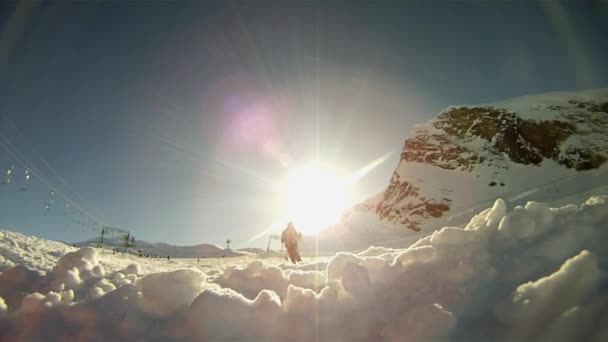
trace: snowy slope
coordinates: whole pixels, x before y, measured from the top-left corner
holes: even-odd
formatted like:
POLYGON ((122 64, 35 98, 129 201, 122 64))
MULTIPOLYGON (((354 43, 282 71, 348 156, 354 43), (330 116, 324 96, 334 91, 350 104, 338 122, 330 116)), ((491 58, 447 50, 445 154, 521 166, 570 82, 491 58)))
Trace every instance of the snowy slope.
POLYGON ((40 239, 32 240, 18 233, 2 231, 0 255, 20 255, 22 262, 44 267, 45 275, 18 265, 0 272, 0 340, 66 340, 83 341, 154 340, 207 341, 212 340, 391 341, 444 339, 449 340, 495 340, 499 341, 568 340, 605 341, 608 337, 608 250, 603 246, 608 237, 608 193, 590 198, 581 204, 570 204, 555 208, 537 202, 515 207, 500 199, 476 215, 466 226, 442 228, 406 249, 371 247, 359 253, 340 253, 328 259, 316 260, 293 266, 274 260, 256 260, 241 258, 206 259, 206 264, 159 263, 156 271, 151 266, 159 260, 140 259, 142 263, 116 268, 120 257, 132 261, 134 256, 99 254, 92 248, 73 249, 40 239), (61 256, 52 267, 30 259, 54 253, 61 256), (227 259, 241 261, 239 265, 221 263, 227 259))
MULTIPOLYGON (((44 274, 51 272, 61 258, 70 253, 78 251, 81 247, 76 247, 60 242, 47 240, 40 238, 26 235, 16 232, 0 229, 0 272, 6 271, 16 266, 23 266, 31 270, 44 274)), ((111 249, 95 249, 98 256, 98 263, 103 270, 118 270, 123 269, 134 263, 139 264, 142 272, 149 272, 172 268, 174 264, 184 265, 172 260, 168 263, 166 259, 156 259, 140 258, 134 255, 118 253, 114 254, 111 249)))
POLYGON ((379 234, 388 234, 391 229, 400 231, 403 238, 412 233, 404 232, 403 227, 428 234, 445 223, 446 217, 461 216, 461 222, 471 218, 463 213, 473 208, 487 205, 499 197, 524 202, 529 199, 551 200, 583 193, 599 186, 608 184, 608 176, 603 170, 607 169, 608 149, 608 88, 580 92, 562 92, 528 96, 477 106, 451 106, 428 123, 416 127, 404 144, 401 158, 385 191, 348 212, 337 229, 342 229, 346 235, 360 235, 362 231, 378 228, 377 220, 386 223, 379 234), (555 184, 568 184, 563 193, 555 190, 555 184), (605 173, 594 176, 597 170, 605 173), (543 197, 537 197, 542 191, 543 197))

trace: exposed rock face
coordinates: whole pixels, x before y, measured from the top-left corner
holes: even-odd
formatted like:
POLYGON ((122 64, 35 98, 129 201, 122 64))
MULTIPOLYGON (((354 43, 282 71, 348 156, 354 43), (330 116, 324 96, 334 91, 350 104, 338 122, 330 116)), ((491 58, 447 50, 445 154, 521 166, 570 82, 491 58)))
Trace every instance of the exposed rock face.
POLYGON ((505 106, 493 106, 451 107, 440 113, 438 117, 415 131, 413 136, 405 140, 400 162, 375 210, 381 220, 405 225, 409 229, 419 231, 427 219, 440 217, 451 209, 451 187, 443 185, 438 191, 429 191, 428 187, 433 187, 434 179, 407 179, 408 170, 421 164, 459 173, 469 173, 472 179, 479 178, 479 173, 491 170, 494 175, 504 175, 504 178, 480 179, 474 182, 484 181, 484 186, 499 189, 506 185, 499 179, 508 178, 509 171, 514 165, 529 166, 531 174, 546 162, 553 161, 562 168, 580 171, 595 169, 605 164, 608 156, 608 90, 594 91, 593 96, 580 96, 581 93, 573 93, 572 99, 565 94, 558 99, 553 95, 548 99, 542 95, 526 98, 526 108, 521 110, 521 99, 516 99, 517 105, 510 106, 508 101, 504 101, 505 106))
MULTIPOLYGON (((449 210, 449 205, 442 203, 435 203, 432 199, 428 199, 423 195, 421 195, 420 189, 414 186, 406 180, 400 180, 400 175, 394 172, 388 188, 384 194, 384 200, 379 203, 376 208, 377 214, 382 218, 390 222, 403 224, 408 228, 416 231, 420 231, 420 219, 435 217, 440 217, 445 212, 449 210), (388 203, 402 203, 406 198, 416 198, 416 201, 408 201, 404 206, 393 206, 388 203)), ((446 199, 448 203, 451 200, 446 199)))
MULTIPOLYGON (((471 170, 478 164, 491 161, 479 155, 479 151, 471 150, 462 144, 477 138, 483 139, 489 143, 490 152, 497 155, 504 154, 513 162, 526 165, 530 164, 537 165, 546 159, 552 159, 569 168, 585 170, 599 167, 607 159, 602 154, 602 149, 598 147, 585 147, 571 148, 562 154, 559 146, 570 137, 578 134, 585 135, 590 132, 578 132, 576 122, 592 122, 598 126, 596 130, 608 128, 608 111, 591 112, 587 115, 574 115, 564 116, 563 121, 553 120, 544 120, 538 121, 521 119, 517 114, 504 109, 489 107, 456 107, 448 110, 440 114, 432 125, 441 131, 428 134, 421 134, 406 140, 401 157, 402 161, 426 163, 447 169, 471 170)), ((603 103, 590 108, 606 110, 608 103, 603 103)))

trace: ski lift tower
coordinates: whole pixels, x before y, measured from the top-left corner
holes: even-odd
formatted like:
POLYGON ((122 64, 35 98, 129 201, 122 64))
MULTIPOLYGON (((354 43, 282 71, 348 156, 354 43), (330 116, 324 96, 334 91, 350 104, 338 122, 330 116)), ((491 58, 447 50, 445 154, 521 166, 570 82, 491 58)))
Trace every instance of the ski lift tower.
POLYGON ((101 232, 101 236, 99 248, 103 248, 104 236, 118 236, 122 235, 124 239, 124 237, 130 237, 130 232, 126 230, 118 228, 107 226, 103 226, 101 232))
MULTIPOLYGON (((270 247, 272 240, 280 240, 280 236, 278 235, 270 235, 268 240, 267 249, 267 253, 270 252, 270 247)), ((281 243, 281 252, 283 247, 281 243)))

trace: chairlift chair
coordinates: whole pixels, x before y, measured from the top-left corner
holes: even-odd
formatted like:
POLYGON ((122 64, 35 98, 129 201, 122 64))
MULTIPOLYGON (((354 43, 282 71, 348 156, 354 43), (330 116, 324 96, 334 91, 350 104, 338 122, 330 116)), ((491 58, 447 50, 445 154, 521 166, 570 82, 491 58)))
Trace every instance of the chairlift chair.
POLYGON ((10 183, 12 179, 12 175, 15 167, 14 166, 10 166, 12 167, 8 168, 5 174, 3 179, 2 184, 8 184, 10 183))
POLYGON ((29 170, 25 170, 24 177, 24 181, 23 185, 20 189, 20 190, 25 191, 27 190, 28 184, 31 176, 29 170))

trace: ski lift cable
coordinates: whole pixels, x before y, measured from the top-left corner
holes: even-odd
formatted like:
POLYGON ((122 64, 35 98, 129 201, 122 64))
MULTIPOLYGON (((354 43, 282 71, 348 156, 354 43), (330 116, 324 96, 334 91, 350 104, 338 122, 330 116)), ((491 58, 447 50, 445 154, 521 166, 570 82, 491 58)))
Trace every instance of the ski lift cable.
MULTIPOLYGON (((41 172, 36 168, 20 153, 17 150, 5 137, 4 139, 0 139, 0 147, 1 147, 15 158, 19 164, 21 164, 28 173, 37 177, 46 185, 49 187, 52 192, 57 192, 57 187, 53 186, 47 178, 43 176, 41 172)), ((66 197, 65 194, 61 193, 62 197, 66 197)), ((0 138, 2 138, 1 134, 0 138)))
MULTIPOLYGON (((4 114, 0 118, 9 123, 12 128, 17 134, 18 137, 24 142, 31 152, 33 152, 44 165, 59 182, 65 187, 69 194, 59 192, 66 202, 71 204, 82 212, 83 210, 87 216, 99 226, 101 226, 100 220, 91 212, 88 210, 84 210, 85 206, 76 202, 70 198, 70 195, 75 197, 80 203, 84 202, 81 196, 70 186, 66 180, 57 173, 54 169, 33 146, 24 136, 13 121, 4 114)), ((24 156, 17 151, 13 144, 12 145, 5 136, 5 142, 11 146, 13 150, 13 153, 19 155, 22 160, 22 163, 31 165, 24 156)), ((52 189, 57 189, 57 187, 50 186, 51 182, 45 178, 45 183, 52 189)), ((42 172, 35 170, 37 172, 37 176, 42 179, 42 172)), ((67 211, 63 213, 67 216, 67 211)), ((25 187, 21 188, 25 190, 25 187)))
MULTIPOLYGON (((505 194, 498 197, 494 197, 490 199, 470 204, 463 205, 452 208, 450 208, 451 213, 448 217, 452 217, 463 213, 469 210, 483 205, 487 207, 485 209, 491 208, 492 204, 499 198, 505 198, 518 195, 523 194, 530 191, 540 189, 549 185, 555 184, 564 181, 572 179, 579 176, 579 174, 575 174, 566 176, 554 179, 536 186, 530 188, 517 191, 505 194)), ((373 242, 376 244, 381 245, 388 242, 394 242, 394 238, 389 240, 385 240, 373 242)))
POLYGON ((49 196, 49 201, 45 203, 46 210, 54 201, 55 194, 57 194, 61 197, 68 203, 70 203, 74 206, 80 208, 83 210, 85 209, 76 203, 67 196, 60 191, 57 191, 57 188, 52 185, 50 181, 43 176, 40 172, 21 155, 15 151, 13 145, 7 146, 6 140, 4 144, 0 139, 0 146, 6 151, 12 154, 25 169, 29 171, 28 174, 33 175, 40 179, 42 183, 46 185, 50 189, 49 196))
POLYGON ((59 175, 56 171, 45 159, 34 147, 32 143, 22 134, 16 125, 11 119, 4 115, 3 118, 12 128, 16 132, 18 137, 22 140, 33 154, 39 159, 55 178, 57 178, 69 192, 74 195, 75 198, 81 202, 84 202, 83 198, 72 188, 64 178, 59 175))
MULTIPOLYGON (((505 197, 510 197, 526 193, 533 190, 537 190, 547 186, 567 180, 572 179, 579 176, 579 173, 553 179, 544 183, 542 183, 533 187, 504 194, 501 194, 500 197, 505 197)), ((499 197, 496 197, 489 200, 486 200, 470 204, 462 205, 450 210, 458 210, 465 209, 469 208, 473 206, 479 206, 487 203, 489 205, 493 204, 495 200, 499 197)))
POLYGON ((55 187, 42 175, 40 171, 27 161, 27 159, 17 151, 13 145, 5 138, 0 135, 0 147, 1 147, 15 158, 19 164, 30 171, 30 173, 40 179, 40 180, 68 203, 79 210, 82 214, 83 213, 99 225, 101 225, 101 221, 89 212, 82 206, 77 203, 62 192, 61 191, 57 191, 57 187, 55 187))

